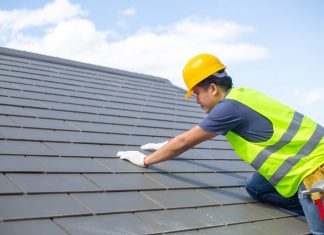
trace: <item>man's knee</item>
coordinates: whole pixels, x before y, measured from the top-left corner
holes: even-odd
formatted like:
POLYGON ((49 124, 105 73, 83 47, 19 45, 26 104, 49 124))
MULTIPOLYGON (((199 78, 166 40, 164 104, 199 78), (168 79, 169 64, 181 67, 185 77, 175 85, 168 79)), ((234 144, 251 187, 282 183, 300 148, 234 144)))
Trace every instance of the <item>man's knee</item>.
POLYGON ((254 199, 259 201, 263 201, 264 199, 263 197, 270 193, 271 193, 275 190, 271 184, 260 174, 257 172, 255 172, 247 178, 245 185, 245 188, 249 195, 254 199))
POLYGON ((245 188, 245 189, 252 198, 257 200, 258 198, 257 194, 258 196, 257 190, 255 186, 256 186, 254 178, 254 174, 253 174, 249 176, 246 181, 244 186, 245 188))

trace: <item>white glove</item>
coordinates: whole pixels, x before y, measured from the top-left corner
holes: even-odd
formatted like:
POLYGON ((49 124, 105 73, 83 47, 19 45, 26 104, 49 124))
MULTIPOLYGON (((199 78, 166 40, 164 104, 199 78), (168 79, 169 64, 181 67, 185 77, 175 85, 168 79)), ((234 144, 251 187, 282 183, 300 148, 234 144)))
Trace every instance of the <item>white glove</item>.
POLYGON ((127 160, 134 164, 138 166, 147 168, 148 166, 144 164, 144 159, 146 156, 140 152, 138 151, 119 151, 117 154, 118 157, 120 157, 120 159, 127 160))
POLYGON ((150 143, 143 145, 140 147, 142 150, 155 151, 159 149, 168 143, 168 141, 164 141, 166 142, 158 143, 150 143))

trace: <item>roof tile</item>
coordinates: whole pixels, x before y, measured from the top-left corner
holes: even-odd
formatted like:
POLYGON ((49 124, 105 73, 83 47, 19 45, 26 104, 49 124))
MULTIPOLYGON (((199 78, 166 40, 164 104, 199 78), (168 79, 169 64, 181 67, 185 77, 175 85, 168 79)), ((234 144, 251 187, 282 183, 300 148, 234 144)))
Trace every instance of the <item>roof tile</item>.
POLYGON ((86 174, 85 176, 105 190, 110 191, 115 191, 120 190, 118 191, 129 190, 136 190, 159 189, 165 189, 165 187, 157 182, 152 180, 144 174, 86 174))
POLYGON ((30 219, 45 218, 51 218, 63 216, 74 215, 91 215, 90 211, 89 211, 83 207, 69 196, 65 194, 46 194, 44 195, 16 195, 0 196, 0 218, 5 221, 12 220, 30 219))
POLYGON ((0 223, 0 234, 7 234, 24 235, 28 234, 37 235, 67 235, 67 233, 62 229, 50 220, 33 220, 31 221, 15 221, 3 223, 0 223))
POLYGON ((89 193, 71 194, 79 200, 85 205, 97 214, 117 213, 124 212, 130 212, 141 211, 163 209, 158 204, 144 196, 142 193, 134 191, 130 192, 121 192, 89 193))
POLYGON ((135 215, 133 214, 114 214, 110 215, 103 215, 87 217, 61 218, 53 220, 61 226, 71 235, 98 235, 103 234, 108 232, 111 234, 127 234, 131 235, 140 234, 155 234, 158 230, 135 215))
POLYGON ((27 158, 25 156, 19 155, 2 155, 0 158, 0 172, 5 172, 3 173, 10 172, 43 172, 43 170, 39 167, 38 167, 31 161, 27 158))
POLYGON ((96 185, 91 182, 86 178, 82 175, 78 174, 6 174, 10 179, 22 188, 23 188, 25 192, 30 193, 53 193, 68 192, 66 193, 75 192, 103 191, 102 189, 96 185))
POLYGON ((215 200, 210 199, 197 191, 193 189, 178 189, 176 190, 151 191, 148 191, 142 192, 146 195, 151 199, 156 202, 163 206, 165 209, 180 208, 191 208, 205 206, 214 205, 218 205, 218 204, 215 200))
POLYGON ((8 178, 2 174, 0 174, 0 194, 7 194, 18 193, 22 193, 22 191, 16 186, 11 182, 10 182, 8 178))

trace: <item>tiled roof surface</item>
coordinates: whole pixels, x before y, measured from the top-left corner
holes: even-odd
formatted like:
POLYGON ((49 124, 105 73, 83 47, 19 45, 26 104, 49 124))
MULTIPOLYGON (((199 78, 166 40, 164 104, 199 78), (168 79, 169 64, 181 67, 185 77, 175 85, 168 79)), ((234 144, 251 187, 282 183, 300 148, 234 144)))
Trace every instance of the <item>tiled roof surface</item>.
POLYGON ((162 142, 196 125, 205 115, 195 103, 183 99, 184 91, 174 86, 165 79, 19 51, 4 48, 0 49, 0 215, 0 234, 66 235, 111 234, 157 234, 162 233, 195 234, 307 234, 309 230, 305 222, 295 215, 253 201, 247 194, 243 187, 245 179, 253 170, 250 166, 240 160, 226 140, 221 137, 205 142, 175 159, 155 165, 146 170, 116 157, 117 150, 140 150, 139 146, 151 142, 162 142))

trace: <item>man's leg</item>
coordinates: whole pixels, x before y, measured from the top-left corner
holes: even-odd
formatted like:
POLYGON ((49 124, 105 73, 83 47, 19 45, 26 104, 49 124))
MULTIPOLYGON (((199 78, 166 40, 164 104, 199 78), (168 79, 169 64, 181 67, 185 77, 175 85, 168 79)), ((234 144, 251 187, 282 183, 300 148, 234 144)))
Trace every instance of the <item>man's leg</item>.
POLYGON ((272 185, 261 175, 257 172, 255 172, 247 179, 245 187, 246 191, 249 193, 252 198, 258 201, 271 204, 285 209, 291 211, 300 215, 304 215, 304 213, 298 198, 298 194, 297 193, 293 196, 289 198, 286 198, 280 195, 272 185))
POLYGON ((312 234, 317 235, 323 235, 324 233, 324 222, 320 219, 320 215, 316 205, 313 202, 309 196, 304 196, 300 193, 305 190, 306 190, 305 185, 302 183, 299 187, 298 194, 299 200, 304 211, 306 219, 312 234))

